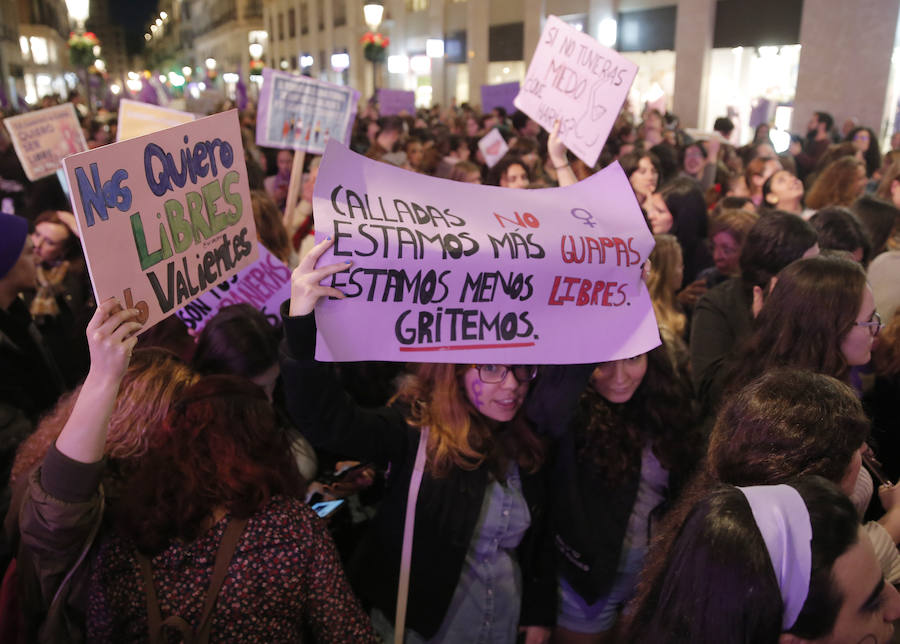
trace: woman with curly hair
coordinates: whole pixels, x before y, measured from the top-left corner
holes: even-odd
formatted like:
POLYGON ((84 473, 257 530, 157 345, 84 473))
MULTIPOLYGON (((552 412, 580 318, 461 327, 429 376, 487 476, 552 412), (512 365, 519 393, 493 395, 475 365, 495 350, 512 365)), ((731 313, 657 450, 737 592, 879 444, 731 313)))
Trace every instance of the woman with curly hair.
POLYGON ((546 532, 546 490, 543 472, 544 447, 524 417, 522 406, 538 368, 532 365, 474 364, 418 364, 390 406, 373 409, 359 408, 338 383, 332 368, 315 361, 315 303, 323 296, 343 298, 341 291, 319 284, 327 277, 349 268, 346 263, 315 267, 332 242, 325 239, 314 248, 294 273, 289 313, 284 319, 286 342, 280 354, 290 412, 313 445, 390 471, 391 484, 375 518, 369 535, 362 541, 350 567, 357 591, 373 606, 372 615, 376 628, 387 642, 401 634, 407 643, 427 642, 515 641, 521 625, 529 644, 547 642, 555 610, 552 556, 546 532), (404 526, 408 516, 415 518, 412 539, 404 526), (403 596, 401 579, 408 579, 408 595, 403 596))
POLYGON ((317 642, 375 642, 371 627, 347 583, 335 548, 323 524, 301 499, 305 487, 265 392, 239 376, 216 375, 203 377, 175 403, 128 482, 126 492, 112 507, 114 530, 101 545, 92 569, 87 610, 87 638, 93 642, 140 641, 149 633, 151 642, 169 628, 186 638, 198 633, 201 641, 282 642, 299 641, 306 627, 314 633, 317 642))
MULTIPOLYGON (((120 483, 121 495, 109 495, 100 482, 105 467, 104 454, 118 397, 140 329, 135 309, 124 309, 112 298, 101 304, 88 327, 92 366, 57 439, 30 480, 19 522, 27 561, 39 573, 41 599, 33 608, 44 621, 36 641, 85 641, 81 628, 87 628, 87 641, 145 640, 158 638, 165 624, 172 624, 185 635, 195 632, 218 640, 239 638, 243 641, 296 641, 308 622, 322 642, 373 641, 370 625, 350 592, 328 534, 298 498, 304 487, 264 392, 245 380, 211 376, 179 391, 167 407, 162 424, 144 428, 148 430, 128 453, 142 452, 139 458, 131 459, 120 483), (234 553, 214 565, 223 534, 233 535, 234 553), (146 590, 159 599, 148 623, 146 590), (154 560, 142 566, 149 574, 141 585, 141 566, 135 550, 154 560), (209 583, 213 572, 222 576, 220 589, 209 583), (247 583, 262 587, 272 591, 247 593, 247 583)), ((136 409, 130 420, 141 417, 136 409)))
POLYGON ((853 143, 854 147, 862 154, 866 167, 866 172, 868 177, 872 177, 881 166, 882 160, 877 137, 872 129, 867 127, 857 127, 850 131, 845 140, 853 143))
MULTIPOLYGON (((135 349, 123 378, 109 422, 104 453, 110 459, 124 463, 144 456, 152 433, 161 425, 172 401, 197 380, 198 376, 173 353, 160 348, 135 349)), ((40 463, 59 435, 68 419, 81 390, 80 386, 62 397, 56 407, 42 419, 38 427, 18 449, 9 481, 13 485, 40 463)))
POLYGON ((805 202, 807 207, 813 210, 817 210, 831 206, 843 206, 848 207, 859 197, 863 194, 867 181, 865 165, 861 160, 852 156, 845 156, 834 161, 824 168, 807 192, 805 202))
POLYGON ((610 642, 620 612, 632 595, 649 541, 652 522, 684 482, 700 454, 694 453, 701 441, 693 440, 694 419, 690 387, 684 375, 676 372, 665 346, 660 346, 645 354, 600 364, 593 369, 588 386, 574 391, 578 402, 559 399, 560 407, 548 416, 558 418, 553 431, 560 432, 553 483, 553 535, 558 554, 560 605, 553 641, 563 644, 610 642), (570 407, 575 410, 570 423, 560 424, 570 407))

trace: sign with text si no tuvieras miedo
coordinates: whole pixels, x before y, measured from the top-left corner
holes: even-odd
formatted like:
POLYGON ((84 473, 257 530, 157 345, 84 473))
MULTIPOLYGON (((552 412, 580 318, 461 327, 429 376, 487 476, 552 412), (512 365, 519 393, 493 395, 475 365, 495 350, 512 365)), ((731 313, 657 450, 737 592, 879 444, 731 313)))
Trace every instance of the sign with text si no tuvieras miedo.
POLYGON ((637 65, 554 16, 549 16, 521 89, 515 100, 516 106, 548 131, 552 129, 556 120, 560 121, 560 138, 568 148, 590 167, 594 166, 637 73, 637 65))

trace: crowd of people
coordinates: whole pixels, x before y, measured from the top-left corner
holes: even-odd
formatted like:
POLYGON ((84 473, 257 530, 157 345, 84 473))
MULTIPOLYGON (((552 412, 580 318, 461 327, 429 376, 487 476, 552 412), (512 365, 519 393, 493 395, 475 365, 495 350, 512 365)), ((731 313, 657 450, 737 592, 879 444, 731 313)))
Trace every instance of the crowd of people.
MULTIPOLYGON (((741 146, 727 117, 717 120, 715 134, 692 140, 672 113, 621 111, 595 168, 588 166, 527 115, 467 105, 421 109, 415 115, 381 116, 371 101, 358 113, 348 145, 371 159, 447 180, 526 190, 571 185, 618 161, 656 242, 644 275, 663 343, 645 354, 593 365, 325 363, 315 361, 316 302, 344 296, 326 280, 349 266, 320 262, 332 240, 315 241, 312 198, 320 158, 308 154, 301 169, 290 152, 255 145, 256 110, 252 102, 239 112, 258 241, 292 269, 291 295, 275 319, 246 304, 225 307, 196 335, 174 315, 146 330, 124 301, 95 301, 70 204, 55 177, 30 183, 0 127, 0 448, 5 519, 0 559, 0 642, 509 642, 575 644, 620 642, 889 643, 900 612, 900 485, 900 437, 895 436, 900 402, 900 150, 881 151, 874 131, 850 123, 839 134, 829 113, 817 112, 787 152, 776 153, 764 124, 741 146), (510 152, 489 168, 477 142, 497 128, 510 152), (287 203, 292 182, 300 186, 298 205, 287 203), (322 519, 310 506, 325 501, 322 519)), ((93 148, 114 139, 115 118, 85 115, 85 136, 93 148)))

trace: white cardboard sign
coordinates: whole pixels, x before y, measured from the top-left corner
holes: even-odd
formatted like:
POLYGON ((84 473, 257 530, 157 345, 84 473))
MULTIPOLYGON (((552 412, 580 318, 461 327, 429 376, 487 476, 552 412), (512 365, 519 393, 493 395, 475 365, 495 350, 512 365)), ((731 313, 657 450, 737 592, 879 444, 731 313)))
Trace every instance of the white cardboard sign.
POLYGON ((521 89, 514 102, 515 106, 548 130, 552 129, 556 120, 561 120, 560 137, 566 146, 589 166, 594 166, 636 75, 638 67, 613 50, 602 45, 588 35, 573 28, 555 16, 549 16, 521 89))
POLYGON ((509 147, 497 128, 494 128, 486 135, 479 140, 478 146, 482 153, 489 168, 494 166, 508 151, 509 147))

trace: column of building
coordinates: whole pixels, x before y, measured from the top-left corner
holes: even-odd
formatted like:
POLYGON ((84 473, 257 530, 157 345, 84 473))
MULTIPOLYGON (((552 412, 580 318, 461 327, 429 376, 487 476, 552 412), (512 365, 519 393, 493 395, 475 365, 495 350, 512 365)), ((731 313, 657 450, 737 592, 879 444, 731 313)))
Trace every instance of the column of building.
POLYGON ((709 65, 714 32, 716 0, 679 0, 676 20, 675 43, 676 50, 674 92, 673 102, 675 114, 679 116, 682 127, 699 127, 705 122, 706 112, 709 65))
POLYGON ((469 100, 473 103, 480 103, 480 94, 479 89, 487 80, 489 48, 490 2, 494 0, 475 1, 471 0, 467 4, 467 53, 469 69, 469 100))
POLYGON ((856 0, 850 3, 839 0, 805 0, 801 26, 801 49, 792 130, 805 133, 805 125, 814 111, 830 112, 839 126, 846 118, 855 117, 862 123, 880 132, 883 122, 900 8, 900 0, 856 0))

